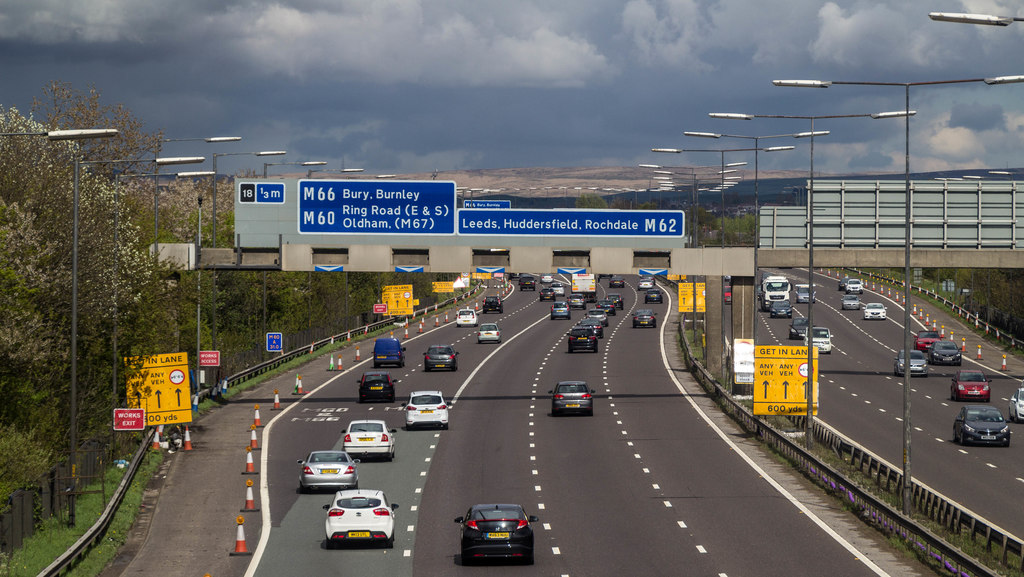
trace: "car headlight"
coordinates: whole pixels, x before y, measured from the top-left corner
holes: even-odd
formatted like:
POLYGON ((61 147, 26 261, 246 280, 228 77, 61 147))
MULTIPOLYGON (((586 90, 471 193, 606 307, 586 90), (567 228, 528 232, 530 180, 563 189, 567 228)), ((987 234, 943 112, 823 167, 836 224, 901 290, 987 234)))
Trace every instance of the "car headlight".
POLYGON ((1009 432, 1009 425, 1005 426, 998 432, 1002 433, 1006 433, 1009 432))
POLYGON ((974 432, 977 430, 964 422, 963 429, 966 431, 970 432, 974 432))

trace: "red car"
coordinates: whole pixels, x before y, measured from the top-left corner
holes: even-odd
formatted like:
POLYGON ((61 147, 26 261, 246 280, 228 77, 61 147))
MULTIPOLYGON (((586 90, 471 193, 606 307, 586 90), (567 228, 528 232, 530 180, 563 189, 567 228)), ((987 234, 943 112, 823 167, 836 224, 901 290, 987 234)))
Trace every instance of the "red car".
POLYGON ((983 371, 974 369, 962 369, 955 372, 951 384, 950 399, 954 401, 967 400, 981 400, 986 402, 990 402, 990 379, 986 377, 983 371))
POLYGON ((923 352, 928 352, 930 345, 941 339, 939 333, 934 331, 927 330, 925 331, 919 331, 914 338, 914 348, 923 352))

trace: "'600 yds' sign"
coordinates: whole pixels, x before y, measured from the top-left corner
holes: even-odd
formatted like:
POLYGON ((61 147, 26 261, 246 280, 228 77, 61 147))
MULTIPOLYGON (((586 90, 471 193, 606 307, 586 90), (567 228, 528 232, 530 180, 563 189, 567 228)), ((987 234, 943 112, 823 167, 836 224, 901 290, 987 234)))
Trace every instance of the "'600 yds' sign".
POLYGON ((298 233, 303 234, 407 234, 450 235, 455 233, 455 212, 456 194, 454 182, 438 181, 353 181, 299 180, 298 185, 298 233))

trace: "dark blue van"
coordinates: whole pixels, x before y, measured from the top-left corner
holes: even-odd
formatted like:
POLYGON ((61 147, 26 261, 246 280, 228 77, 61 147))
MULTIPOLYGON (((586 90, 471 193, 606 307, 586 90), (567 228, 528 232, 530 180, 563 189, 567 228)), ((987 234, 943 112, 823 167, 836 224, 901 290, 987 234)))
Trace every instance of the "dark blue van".
POLYGON ((385 365, 389 364, 404 368, 405 360, 405 348, 397 338, 387 337, 383 337, 375 339, 373 357, 373 365, 375 369, 385 365))

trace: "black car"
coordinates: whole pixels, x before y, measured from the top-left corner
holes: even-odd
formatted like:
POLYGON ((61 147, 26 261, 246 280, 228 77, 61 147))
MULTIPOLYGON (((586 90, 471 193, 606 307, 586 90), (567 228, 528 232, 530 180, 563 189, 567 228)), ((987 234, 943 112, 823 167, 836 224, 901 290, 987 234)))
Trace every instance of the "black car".
POLYGON ((619 293, 607 293, 607 299, 613 302, 616 308, 620 310, 624 309, 624 303, 622 295, 619 293))
POLYGON ((928 363, 935 365, 953 365, 960 366, 962 363, 962 354, 959 347, 953 341, 943 340, 933 342, 928 351, 928 363))
POLYGON ((604 336, 603 331, 604 327, 604 323, 600 319, 592 318, 583 318, 576 326, 592 327, 596 334, 597 334, 598 338, 603 339, 604 336))
POLYGON ((965 405, 959 412, 955 418, 953 426, 953 440, 963 445, 974 443, 979 444, 993 444, 1005 446, 1010 446, 1011 432, 1009 426, 998 409, 987 405, 965 405))
POLYGON ((647 290, 644 297, 644 303, 663 303, 663 295, 661 291, 657 288, 653 288, 647 290))
POLYGON ((546 287, 539 291, 539 301, 552 301, 556 300, 556 295, 553 289, 546 287))
POLYGON ((808 319, 805 317, 795 317, 789 325, 789 339, 803 339, 806 335, 808 324, 808 319))
POLYGON ((605 312, 607 316, 617 316, 617 308, 615 302, 609 299, 604 299, 596 302, 595 308, 601 309, 605 312))
POLYGON ((793 311, 791 303, 787 300, 781 301, 773 301, 770 310, 770 318, 776 318, 784 317, 787 318, 792 318, 793 311))
POLYGON ((589 350, 594 352, 598 352, 598 337, 595 331, 587 327, 575 326, 567 333, 568 337, 568 352, 572 353, 578 350, 589 350))
POLYGON ((500 297, 496 296, 486 296, 483 303, 482 312, 483 313, 494 311, 499 313, 503 313, 503 303, 500 297))
POLYGON ((625 283, 623 277, 619 276, 612 276, 609 282, 609 288, 625 288, 625 283))
POLYGON ((359 386, 358 393, 360 403, 370 400, 382 400, 390 402, 395 402, 395 383, 400 382, 396 379, 392 379, 390 373, 386 371, 366 371, 358 381, 359 386))
POLYGON ((475 561, 487 559, 503 559, 522 562, 528 564, 534 564, 534 535, 530 523, 539 521, 536 516, 526 514, 522 506, 511 504, 480 504, 470 507, 464 516, 457 517, 453 520, 461 526, 461 561, 464 566, 475 561))
POLYGON ((531 290, 536 292, 536 280, 534 276, 525 274, 519 276, 518 281, 518 286, 520 291, 531 290))
POLYGON ((424 371, 427 372, 436 369, 448 369, 452 371, 457 371, 458 367, 457 357, 458 353, 451 345, 431 345, 424 355, 424 371))
POLYGON ((648 327, 657 328, 657 320, 654 311, 650 309, 637 309, 633 315, 632 324, 633 328, 642 327, 648 327))

